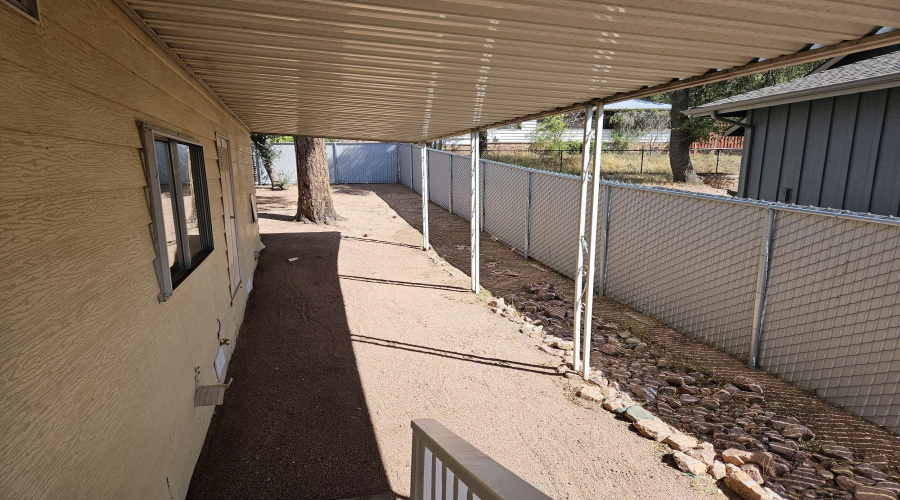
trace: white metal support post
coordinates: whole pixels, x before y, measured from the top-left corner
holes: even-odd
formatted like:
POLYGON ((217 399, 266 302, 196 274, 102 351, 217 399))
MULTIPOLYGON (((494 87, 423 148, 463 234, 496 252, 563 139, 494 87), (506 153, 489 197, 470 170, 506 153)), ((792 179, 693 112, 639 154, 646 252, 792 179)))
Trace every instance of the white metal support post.
POLYGON ((429 236, 428 203, 429 205, 429 179, 428 156, 426 143, 420 143, 421 165, 421 174, 422 208, 422 223, 423 245, 423 249, 427 251, 430 247, 429 236))
POLYGON ((602 132, 604 112, 604 106, 601 102, 598 106, 596 111, 594 161, 592 177, 592 198, 589 255, 587 272, 586 303, 584 317, 584 338, 582 372, 583 379, 587 380, 590 374, 590 360, 592 325, 592 312, 594 293, 594 284, 596 259, 597 229, 599 201, 599 193, 601 166, 602 140, 602 132))
POLYGON ((573 331, 574 348, 573 353, 573 367, 576 371, 580 370, 581 359, 579 355, 581 347, 581 329, 583 306, 585 263, 585 255, 587 251, 587 242, 585 237, 587 200, 588 195, 590 155, 591 148, 590 143, 591 135, 593 106, 588 104, 585 108, 585 116, 583 140, 583 150, 579 223, 577 266, 575 276, 575 296, 573 331))
POLYGON ((480 215, 481 211, 480 204, 480 188, 481 184, 480 177, 480 157, 478 132, 474 131, 471 135, 471 209, 470 214, 471 242, 470 246, 471 252, 471 267, 472 289, 476 294, 479 290, 480 284, 480 215))

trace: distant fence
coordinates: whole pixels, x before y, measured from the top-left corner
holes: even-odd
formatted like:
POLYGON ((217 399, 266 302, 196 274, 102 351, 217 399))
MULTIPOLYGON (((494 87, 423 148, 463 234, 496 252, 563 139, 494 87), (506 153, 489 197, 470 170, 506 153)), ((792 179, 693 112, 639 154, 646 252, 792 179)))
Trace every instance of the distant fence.
MULTIPOLYGON (((483 159, 530 168, 570 174, 580 174, 582 154, 580 150, 534 150, 488 149, 480 152, 483 159)), ((604 165, 602 178, 614 178, 623 173, 638 174, 663 174, 670 176, 669 150, 663 149, 607 149, 604 145, 603 154, 604 165)), ((712 149, 690 149, 690 155, 694 169, 699 174, 739 174, 742 149, 714 148, 712 149)))
MULTIPOLYGON (((896 433, 900 433, 900 221, 891 218, 711 196, 664 189, 604 182, 599 205, 609 218, 606 262, 598 255, 598 265, 606 269, 605 293, 609 298, 654 317, 685 334, 739 357, 749 357, 756 327, 760 327, 758 358, 759 366, 896 433), (756 307, 759 294, 765 299, 756 307)), ((579 177, 481 160, 483 228, 505 244, 571 278, 576 266, 580 185, 579 177)), ((429 149, 429 186, 431 201, 461 217, 470 219, 470 157, 429 149)), ((404 144, 398 147, 399 182, 421 193, 420 148, 404 144)))
MULTIPOLYGON (((328 142, 326 148, 331 184, 372 183, 398 183, 397 161, 397 144, 389 143, 350 143, 328 142)), ((273 145, 277 153, 273 166, 273 174, 286 179, 290 185, 297 182, 297 170, 294 143, 277 143, 273 145)), ((258 166, 257 184, 269 184, 270 180, 264 168, 258 166)))

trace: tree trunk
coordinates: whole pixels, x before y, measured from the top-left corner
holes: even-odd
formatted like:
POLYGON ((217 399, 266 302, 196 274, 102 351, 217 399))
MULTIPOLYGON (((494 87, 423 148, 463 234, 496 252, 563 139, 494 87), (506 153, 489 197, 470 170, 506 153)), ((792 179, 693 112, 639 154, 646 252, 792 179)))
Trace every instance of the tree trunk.
POLYGON ((690 156, 691 139, 682 127, 688 118, 681 113, 689 107, 689 89, 673 91, 672 95, 670 115, 671 130, 669 150, 670 162, 674 182, 684 182, 697 183, 701 182, 694 170, 690 156))
POLYGON ((330 224, 339 218, 334 209, 330 191, 329 173, 324 139, 304 136, 294 136, 297 164, 298 194, 298 210, 294 220, 319 224, 330 224))
POLYGON ((266 171, 267 175, 270 180, 271 189, 274 190, 275 188, 275 180, 273 176, 272 165, 271 163, 263 162, 261 162, 265 171, 266 171))

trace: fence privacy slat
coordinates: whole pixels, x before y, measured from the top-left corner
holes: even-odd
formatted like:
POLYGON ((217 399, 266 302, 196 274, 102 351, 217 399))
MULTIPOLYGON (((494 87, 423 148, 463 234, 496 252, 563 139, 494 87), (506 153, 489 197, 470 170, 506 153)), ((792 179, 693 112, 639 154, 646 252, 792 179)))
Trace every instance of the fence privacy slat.
MULTIPOLYGON (((606 269, 595 290, 614 300, 666 323, 680 332, 740 358, 751 355, 755 311, 761 313, 758 366, 896 433, 900 433, 900 230, 899 219, 606 182, 597 206, 603 207, 605 226, 597 235, 599 252, 597 263, 606 269), (769 260, 760 258, 768 210, 778 211, 771 236, 769 260), (761 307, 756 307, 761 261, 769 265, 761 307)), ((483 160, 484 229, 510 247, 571 278, 575 268, 580 184, 575 176, 483 160)), ((468 220, 470 207, 470 165, 468 157, 433 149, 430 153, 431 201, 468 220)), ((404 144, 376 151, 377 144, 362 144, 375 169, 382 169, 376 155, 389 155, 394 179, 419 193, 421 181, 415 159, 418 148, 404 144)))

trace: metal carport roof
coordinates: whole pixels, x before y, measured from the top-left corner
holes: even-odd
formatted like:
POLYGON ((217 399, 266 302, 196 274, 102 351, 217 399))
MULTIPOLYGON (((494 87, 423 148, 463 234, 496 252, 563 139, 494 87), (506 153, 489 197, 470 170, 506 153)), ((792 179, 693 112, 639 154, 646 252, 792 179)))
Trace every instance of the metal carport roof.
POLYGON ((900 7, 895 0, 822 1, 804 0, 765 0, 750 2, 723 2, 715 0, 636 0, 611 4, 580 0, 116 0, 123 8, 163 43, 254 131, 340 138, 409 141, 433 139, 573 109, 588 102, 617 101, 772 68, 897 43, 900 31, 871 35, 881 26, 900 26, 900 7))

